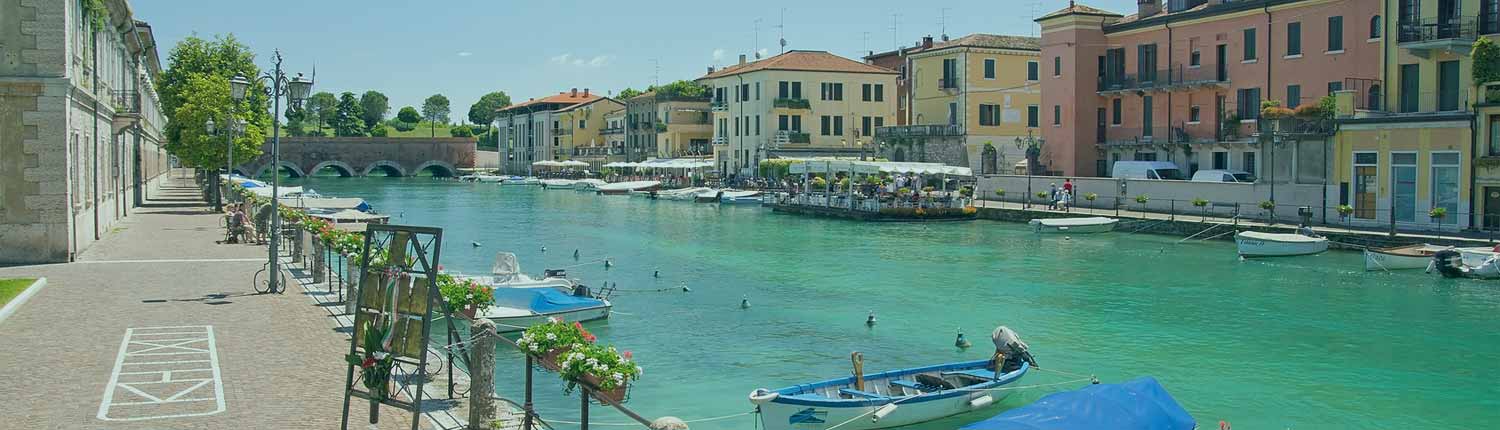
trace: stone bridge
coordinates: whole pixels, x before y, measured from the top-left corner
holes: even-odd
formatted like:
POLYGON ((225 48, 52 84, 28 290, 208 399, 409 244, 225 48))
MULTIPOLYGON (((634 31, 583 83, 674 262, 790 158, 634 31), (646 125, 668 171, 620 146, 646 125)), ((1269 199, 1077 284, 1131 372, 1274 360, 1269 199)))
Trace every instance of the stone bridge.
MULTIPOLYGON (((377 175, 386 176, 415 176, 427 170, 433 176, 457 176, 459 168, 470 168, 474 166, 476 141, 471 138, 393 138, 371 137, 282 137, 280 144, 280 168, 295 177, 317 174, 326 168, 344 177, 377 175)), ((258 178, 272 169, 270 151, 271 141, 268 139, 262 148, 263 155, 249 162, 235 167, 235 173, 258 178)))

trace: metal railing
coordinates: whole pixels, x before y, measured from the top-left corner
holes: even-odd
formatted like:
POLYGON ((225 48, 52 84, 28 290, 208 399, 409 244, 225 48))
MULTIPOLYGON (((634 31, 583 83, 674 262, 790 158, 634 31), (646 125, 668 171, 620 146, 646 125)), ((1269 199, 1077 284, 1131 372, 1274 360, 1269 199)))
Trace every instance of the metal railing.
POLYGON ((728 104, 723 100, 715 100, 710 103, 710 110, 715 112, 728 110, 728 104))
POLYGON ((808 133, 787 131, 778 131, 776 137, 777 143, 806 144, 810 143, 810 134, 808 133))
POLYGON ((938 136, 960 136, 964 135, 964 128, 960 125, 908 125, 906 126, 892 126, 876 127, 874 131, 874 137, 915 137, 938 136))
POLYGON ((1401 22, 1398 26, 1398 43, 1411 43, 1447 40, 1475 40, 1478 35, 1478 17, 1474 16, 1461 17, 1429 18, 1401 22))
POLYGON ((117 115, 122 114, 140 114, 142 111, 142 102, 140 93, 129 90, 116 90, 111 92, 111 100, 114 108, 117 115))
POLYGON ((1098 92, 1138 90, 1171 89, 1183 89, 1198 85, 1217 85, 1230 82, 1227 71, 1222 77, 1216 68, 1206 67, 1199 67, 1195 68, 1184 65, 1179 65, 1173 68, 1156 70, 1146 74, 1128 74, 1111 76, 1107 75, 1098 78, 1098 92))
POLYGON ((624 127, 608 127, 610 128, 605 128, 601 130, 601 134, 609 135, 612 134, 621 134, 625 133, 624 127))
POLYGON ((959 88, 959 80, 956 78, 939 78, 938 83, 940 89, 947 90, 953 90, 959 88))
POLYGON ((1273 119, 1261 118, 1257 123, 1257 133, 1263 135, 1273 134, 1288 135, 1306 135, 1331 136, 1336 129, 1334 122, 1328 119, 1316 118, 1303 118, 1293 117, 1291 118, 1273 119))
POLYGON ((778 98, 773 101, 773 106, 776 108, 799 109, 810 109, 810 100, 799 98, 778 98))
POLYGON ((1186 135, 1174 136, 1174 127, 1158 126, 1149 128, 1137 127, 1109 127, 1106 132, 1106 136, 1101 145, 1106 147, 1115 146, 1129 146, 1163 144, 1178 142, 1184 142, 1189 140, 1186 135))

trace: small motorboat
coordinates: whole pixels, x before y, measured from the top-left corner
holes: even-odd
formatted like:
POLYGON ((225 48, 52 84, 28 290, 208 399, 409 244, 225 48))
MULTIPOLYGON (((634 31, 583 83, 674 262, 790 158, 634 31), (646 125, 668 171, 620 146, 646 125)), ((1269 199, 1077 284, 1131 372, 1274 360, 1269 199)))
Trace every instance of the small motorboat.
POLYGON ((1433 266, 1444 278, 1500 279, 1500 254, 1493 254, 1477 264, 1470 264, 1470 257, 1464 254, 1463 250, 1455 249, 1443 249, 1433 254, 1433 266))
POLYGON ((541 181, 535 177, 529 177, 511 176, 503 179, 501 183, 502 185, 521 186, 529 186, 540 185, 541 181))
POLYGON ((697 203, 716 203, 720 202, 722 191, 718 189, 708 188, 694 195, 693 200, 697 203))
POLYGON ((607 182, 601 179, 587 178, 578 180, 575 183, 574 189, 582 191, 595 191, 598 186, 606 184, 607 182))
POLYGON ((1193 430, 1198 428, 1195 420, 1153 377, 1144 377, 1120 384, 1093 384, 1077 390, 1049 394, 1029 405, 1006 411, 990 419, 964 426, 960 430, 1086 430, 1101 429, 1124 430, 1193 430))
POLYGON ((1440 246, 1424 244, 1385 248, 1368 248, 1364 250, 1365 270, 1370 271, 1416 269, 1426 269, 1433 261, 1433 255, 1439 251, 1453 248, 1448 246, 1440 246))
POLYGON ((690 187, 671 190, 666 190, 658 192, 658 199, 686 201, 695 200, 697 195, 711 190, 710 188, 702 187, 690 187))
POLYGON ((1235 234, 1235 240, 1239 255, 1243 257, 1271 257, 1308 255, 1321 253, 1327 250, 1329 243, 1326 238, 1286 233, 1270 233, 1250 231, 1245 231, 1235 234))
POLYGON ((1039 233, 1067 233, 1074 234, 1111 232, 1118 220, 1105 217, 1085 217, 1079 218, 1033 219, 1028 223, 1039 233))
POLYGON ((576 185, 578 181, 566 179, 544 179, 539 181, 543 188, 551 190, 562 190, 573 189, 576 185))
POLYGON ((562 320, 584 322, 608 318, 612 304, 606 299, 592 297, 587 294, 571 294, 543 287, 541 288, 494 288, 493 293, 495 300, 494 305, 475 316, 492 320, 496 323, 496 330, 501 333, 522 331, 531 326, 544 322, 549 318, 558 318, 562 320))
POLYGON ((482 174, 472 174, 458 177, 458 181, 469 182, 500 183, 506 178, 505 176, 482 174))
POLYGON ((719 197, 719 203, 724 204, 758 204, 762 203, 762 191, 744 191, 724 190, 719 197))
POLYGON ((995 331, 997 338, 1003 332, 1016 341, 997 344, 1010 345, 1001 371, 997 372, 993 360, 978 360, 896 370, 868 375, 862 375, 862 356, 857 352, 852 355, 855 370, 852 376, 796 385, 775 390, 757 389, 749 395, 750 402, 755 404, 765 430, 827 429, 834 426, 846 430, 865 430, 898 427, 935 420, 980 409, 1004 399, 1012 391, 995 389, 1018 382, 1034 364, 1024 346, 1009 328, 1001 327, 995 331))
POLYGON ((609 183, 597 186, 596 189, 599 194, 608 195, 624 195, 634 191, 648 191, 660 188, 661 182, 657 181, 632 181, 626 182, 609 183))

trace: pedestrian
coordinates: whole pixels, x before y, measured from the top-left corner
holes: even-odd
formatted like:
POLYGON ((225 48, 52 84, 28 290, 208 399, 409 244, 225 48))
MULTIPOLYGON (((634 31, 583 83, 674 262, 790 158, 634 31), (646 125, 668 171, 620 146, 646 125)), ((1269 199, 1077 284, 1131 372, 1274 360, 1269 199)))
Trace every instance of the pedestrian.
POLYGON ((1058 200, 1056 204, 1059 209, 1066 210, 1070 205, 1071 194, 1067 188, 1065 188, 1061 191, 1060 191, 1058 200))
POLYGON ((1057 209, 1056 203, 1058 196, 1059 190, 1055 182, 1050 184, 1049 195, 1049 209, 1057 209))

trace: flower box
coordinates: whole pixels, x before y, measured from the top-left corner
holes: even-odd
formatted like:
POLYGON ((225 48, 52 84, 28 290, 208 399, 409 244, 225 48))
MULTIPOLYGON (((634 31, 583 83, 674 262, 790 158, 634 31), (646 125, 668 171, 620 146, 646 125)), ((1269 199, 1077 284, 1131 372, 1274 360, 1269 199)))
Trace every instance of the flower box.
MULTIPOLYGON (((629 381, 611 390, 606 390, 592 391, 594 397, 604 403, 624 403, 628 397, 629 387, 629 381), (604 399, 612 400, 612 402, 604 401, 604 399)), ((586 382, 592 386, 597 387, 603 386, 601 381, 592 375, 585 374, 582 378, 586 382)))

